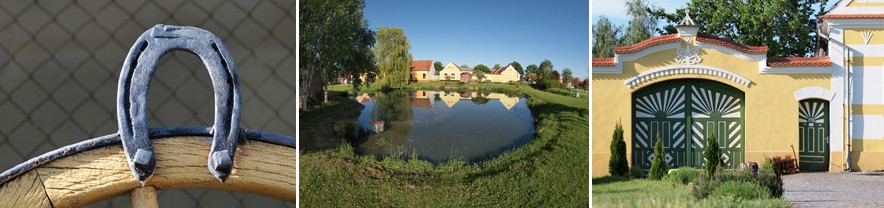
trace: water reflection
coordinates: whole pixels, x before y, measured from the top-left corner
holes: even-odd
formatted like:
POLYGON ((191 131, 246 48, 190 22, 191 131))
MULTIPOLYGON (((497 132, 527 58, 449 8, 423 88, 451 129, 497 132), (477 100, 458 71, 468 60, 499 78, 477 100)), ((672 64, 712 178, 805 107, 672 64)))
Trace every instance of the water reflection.
POLYGON ((453 159, 469 162, 474 162, 484 160, 503 152, 525 144, 533 137, 534 127, 533 120, 524 98, 500 93, 433 91, 401 91, 371 94, 362 94, 355 98, 365 106, 358 119, 359 127, 363 133, 356 140, 358 151, 362 154, 376 155, 380 157, 389 156, 409 157, 414 156, 436 163, 453 159))

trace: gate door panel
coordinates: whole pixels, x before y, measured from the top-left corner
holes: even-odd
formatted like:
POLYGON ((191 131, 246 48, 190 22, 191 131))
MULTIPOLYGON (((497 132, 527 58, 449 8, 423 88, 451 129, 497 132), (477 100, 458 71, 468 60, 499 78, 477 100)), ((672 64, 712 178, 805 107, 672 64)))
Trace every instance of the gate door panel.
POLYGON ((684 166, 687 162, 687 148, 686 122, 685 118, 687 105, 686 88, 680 81, 673 83, 662 83, 652 89, 645 90, 635 93, 633 103, 634 107, 633 142, 633 161, 638 161, 644 171, 649 169, 653 158, 653 149, 659 135, 662 140, 662 144, 666 153, 665 160, 671 167, 684 166))
POLYGON ((693 102, 691 106, 692 134, 692 149, 696 150, 693 157, 694 158, 692 166, 700 166, 706 163, 703 153, 709 134, 714 134, 722 154, 721 159, 725 167, 733 167, 742 162, 744 158, 743 151, 743 93, 723 84, 711 82, 695 82, 691 86, 691 97, 693 102))
POLYGON ((664 157, 670 167, 689 166, 699 166, 705 162, 703 158, 703 151, 708 133, 715 133, 721 148, 722 158, 729 167, 743 161, 743 92, 727 85, 708 80, 694 79, 683 79, 658 83, 635 92, 632 97, 633 109, 633 121, 632 158, 635 164, 640 166, 643 170, 649 170, 653 157, 653 148, 659 135, 666 153, 664 157))
POLYGON ((817 99, 811 99, 807 100, 803 100, 799 102, 799 166, 801 170, 810 171, 828 171, 829 155, 829 145, 828 141, 829 133, 829 114, 828 116, 829 105, 828 101, 817 99))

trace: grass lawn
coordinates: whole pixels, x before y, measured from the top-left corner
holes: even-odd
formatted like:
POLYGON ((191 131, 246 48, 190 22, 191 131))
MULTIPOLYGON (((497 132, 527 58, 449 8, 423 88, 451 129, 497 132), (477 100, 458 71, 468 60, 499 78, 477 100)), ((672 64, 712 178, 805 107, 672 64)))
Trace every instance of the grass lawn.
POLYGON ((592 199, 593 207, 790 207, 790 203, 782 199, 768 199, 737 201, 730 199, 717 198, 711 197, 701 200, 697 200, 691 193, 691 188, 685 185, 679 185, 665 181, 657 181, 642 179, 631 179, 620 177, 606 176, 592 179, 592 199))
MULTIPOLYGON (((525 86, 494 84, 461 84, 440 82, 412 83, 408 88, 437 89, 444 87, 451 89, 488 90, 507 92, 520 92, 528 96, 528 105, 535 119, 535 138, 524 146, 502 154, 496 158, 477 164, 468 165, 455 161, 434 165, 426 161, 403 158, 387 158, 379 160, 372 156, 360 156, 356 154, 354 148, 337 135, 334 129, 354 121, 361 109, 361 105, 343 96, 351 88, 346 85, 332 86, 328 104, 301 113, 299 138, 301 143, 300 170, 300 205, 307 207, 553 207, 585 207, 589 206, 588 189, 588 99, 568 97, 541 91, 525 86)), ((363 91, 372 91, 377 89, 370 87, 363 91)))

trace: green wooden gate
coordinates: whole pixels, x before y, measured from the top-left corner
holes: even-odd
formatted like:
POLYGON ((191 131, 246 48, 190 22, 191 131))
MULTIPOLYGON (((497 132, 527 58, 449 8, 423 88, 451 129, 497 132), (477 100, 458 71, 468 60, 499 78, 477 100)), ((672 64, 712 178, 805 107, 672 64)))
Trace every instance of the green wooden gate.
POLYGON ((802 171, 828 171, 829 156, 829 143, 828 139, 829 135, 829 105, 828 101, 817 99, 808 99, 799 102, 799 166, 802 171))
POLYGON ((633 163, 638 165, 644 170, 648 170, 653 159, 653 147, 659 135, 666 153, 664 157, 670 167, 689 166, 699 166, 705 163, 702 155, 708 133, 714 133, 718 140, 726 167, 737 165, 744 160, 744 153, 743 149, 744 141, 744 111, 743 92, 730 86, 710 80, 694 79, 682 79, 658 83, 644 88, 635 92, 632 97, 633 109, 633 124, 632 155, 633 163))

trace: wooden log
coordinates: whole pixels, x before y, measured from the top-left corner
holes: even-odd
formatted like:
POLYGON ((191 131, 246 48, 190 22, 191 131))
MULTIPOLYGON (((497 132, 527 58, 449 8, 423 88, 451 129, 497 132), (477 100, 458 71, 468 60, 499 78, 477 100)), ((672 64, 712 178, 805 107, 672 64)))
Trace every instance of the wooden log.
POLYGON ((133 190, 130 194, 130 198, 131 204, 133 208, 157 208, 159 207, 157 199, 157 194, 155 188, 152 186, 143 186, 145 187, 140 187, 133 190))
POLYGON ((45 192, 41 181, 36 172, 29 172, 22 175, 0 186, 0 207, 4 208, 8 207, 52 207, 48 197, 45 192))
POLYGON ((135 180, 127 165, 126 158, 120 145, 108 146, 80 153, 53 161, 36 169, 45 187, 45 191, 55 206, 66 207, 81 206, 128 193, 130 190, 144 186, 153 186, 159 189, 212 189, 260 195, 293 202, 296 200, 296 152, 295 148, 254 141, 249 141, 239 146, 234 161, 234 169, 225 183, 220 182, 208 171, 207 162, 210 146, 210 137, 179 137, 175 138, 153 139, 153 145, 157 159, 157 168, 154 174, 142 184, 135 180))

